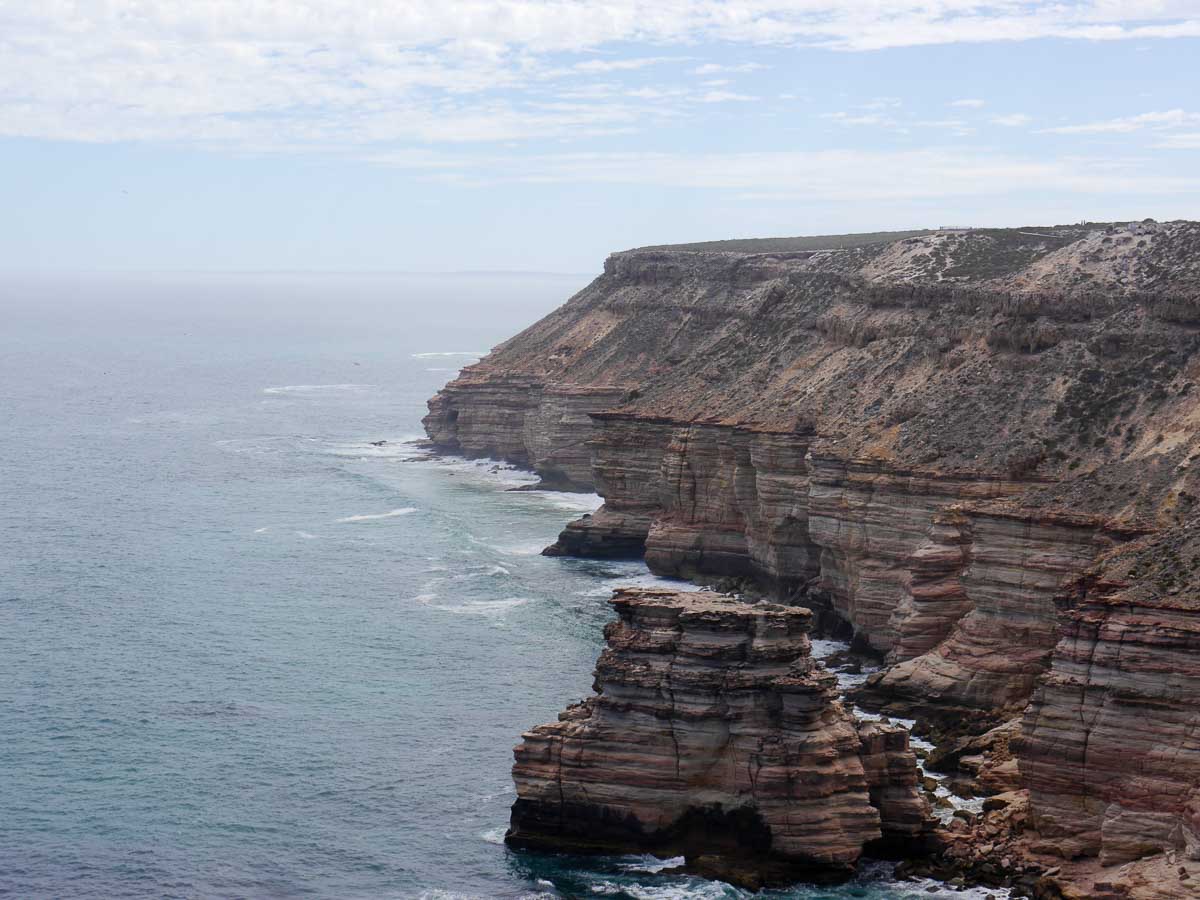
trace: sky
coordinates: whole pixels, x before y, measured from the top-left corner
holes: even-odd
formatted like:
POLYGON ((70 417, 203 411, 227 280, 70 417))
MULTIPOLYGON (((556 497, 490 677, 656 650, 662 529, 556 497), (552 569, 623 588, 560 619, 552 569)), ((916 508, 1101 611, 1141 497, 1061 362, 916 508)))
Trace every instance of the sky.
POLYGON ((1102 220, 1200 218, 1200 0, 693 0, 30 0, 0 1, 0 271, 598 271, 608 252, 646 244, 958 225, 1029 225, 1102 220))

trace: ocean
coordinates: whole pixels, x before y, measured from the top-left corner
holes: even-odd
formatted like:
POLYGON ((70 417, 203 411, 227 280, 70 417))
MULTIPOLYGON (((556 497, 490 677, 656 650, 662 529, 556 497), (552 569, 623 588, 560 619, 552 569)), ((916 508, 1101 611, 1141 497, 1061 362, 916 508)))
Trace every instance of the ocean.
MULTIPOLYGON (((728 885, 655 873, 667 865, 650 857, 579 858, 511 853, 501 843, 513 794, 509 771, 519 734, 587 694, 614 585, 657 582, 640 562, 602 563, 539 556, 567 520, 599 504, 597 496, 508 490, 534 479, 498 462, 432 458, 414 446, 427 399, 463 366, 567 299, 589 276, 525 275, 94 275, 6 276, 0 282, 0 802, 0 895, 21 898, 712 898, 745 896, 728 885)), ((837 889, 801 886, 769 896, 799 898, 969 896, 927 883, 897 885, 881 863, 837 889)))

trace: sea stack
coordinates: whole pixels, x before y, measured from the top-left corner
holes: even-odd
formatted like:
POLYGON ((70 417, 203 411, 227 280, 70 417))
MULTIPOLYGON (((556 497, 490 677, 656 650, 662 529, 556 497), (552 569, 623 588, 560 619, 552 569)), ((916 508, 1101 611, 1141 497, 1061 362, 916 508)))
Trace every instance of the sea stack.
POLYGON ((605 628, 606 646, 595 669, 595 695, 563 711, 557 722, 532 728, 515 751, 514 777, 518 794, 506 840, 513 847, 574 852, 646 852, 685 856, 691 869, 748 886, 847 876, 866 847, 919 840, 925 818, 914 757, 903 727, 858 722, 837 698, 836 679, 810 656, 810 610, 770 603, 751 604, 716 593, 634 589, 618 591, 611 602, 619 617, 605 628))

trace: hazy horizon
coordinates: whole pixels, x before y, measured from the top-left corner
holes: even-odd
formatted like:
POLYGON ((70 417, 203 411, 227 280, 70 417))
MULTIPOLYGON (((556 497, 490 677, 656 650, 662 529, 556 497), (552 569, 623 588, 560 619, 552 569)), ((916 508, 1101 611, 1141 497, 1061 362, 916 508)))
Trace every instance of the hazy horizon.
POLYGON ((309 0, 283 5, 256 0, 234 6, 120 0, 98 6, 9 4, 0 18, 0 188, 14 212, 0 227, 0 270, 409 271, 596 272, 607 253, 638 246, 727 239, 896 230, 963 222, 997 227, 1110 220, 1200 218, 1200 109, 1195 100, 1200 54, 1200 9, 1186 0, 1145 3, 946 0, 865 5, 844 0, 768 0, 750 5, 709 0, 678 4, 458 0, 438 5, 309 0))

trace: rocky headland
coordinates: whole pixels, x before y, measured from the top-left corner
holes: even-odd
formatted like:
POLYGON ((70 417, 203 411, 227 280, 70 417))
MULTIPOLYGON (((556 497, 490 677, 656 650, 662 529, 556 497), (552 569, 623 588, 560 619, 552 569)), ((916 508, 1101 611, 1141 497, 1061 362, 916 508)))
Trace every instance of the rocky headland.
POLYGON ((751 887, 848 874, 866 847, 902 847, 919 842, 927 818, 907 728, 857 721, 838 699, 835 677, 812 659, 808 637, 812 615, 806 608, 767 603, 749 604, 719 594, 622 589, 611 601, 619 617, 605 629, 607 645, 595 669, 595 695, 564 711, 557 722, 532 728, 515 751, 517 798, 507 842, 522 848, 603 852, 646 852, 684 856, 691 868, 751 887))
MULTIPOLYGON (((598 696, 525 736, 515 772, 521 792, 512 840, 527 846, 576 843, 685 846, 683 821, 697 809, 743 810, 750 842, 769 840, 771 862, 848 866, 888 823, 872 793, 860 725, 818 688, 823 676, 804 651, 804 630, 782 610, 802 606, 822 633, 842 634, 884 665, 855 696, 859 706, 914 718, 939 745, 931 761, 972 791, 997 798, 936 830, 927 867, 985 879, 1036 873, 1039 896, 1200 897, 1200 557, 1200 478, 1200 223, 1147 221, 849 238, 646 249, 614 254, 600 277, 560 308, 465 370, 430 402, 429 439, 443 451, 501 458, 533 468, 552 487, 600 492, 605 506, 566 527, 548 554, 641 556, 660 574, 740 584, 772 601, 758 612, 727 613, 730 642, 766 627, 775 643, 761 660, 714 656, 704 674, 736 672, 754 683, 731 701, 701 678, 685 717, 663 711, 663 665, 693 671, 692 632, 680 601, 625 597, 597 673, 598 696), (793 728, 818 727, 831 765, 863 773, 803 796, 801 818, 824 811, 836 839, 825 847, 770 825, 781 794, 740 783, 741 775, 679 769, 663 743, 680 730, 710 749, 718 732, 736 749, 743 734, 767 735, 787 746, 793 728), (816 726, 769 718, 793 677, 803 683, 816 726), (552 782, 601 800, 548 796, 552 782)), ((902 795, 912 771, 900 764, 884 767, 902 795)), ((699 846, 687 851, 697 858, 728 852, 699 846)))

